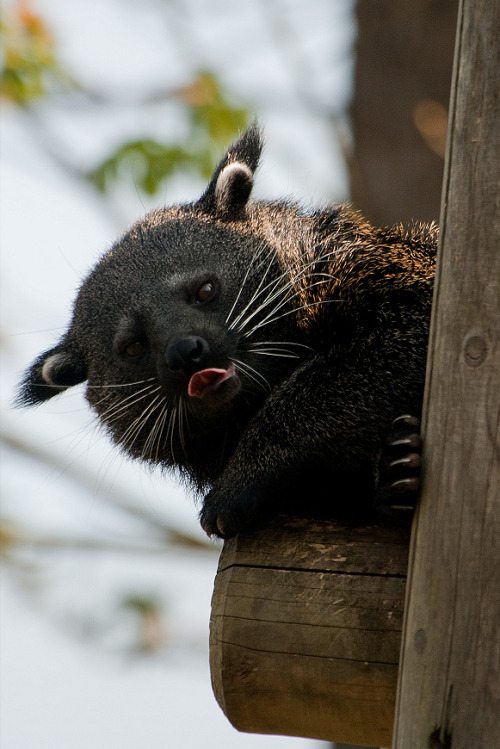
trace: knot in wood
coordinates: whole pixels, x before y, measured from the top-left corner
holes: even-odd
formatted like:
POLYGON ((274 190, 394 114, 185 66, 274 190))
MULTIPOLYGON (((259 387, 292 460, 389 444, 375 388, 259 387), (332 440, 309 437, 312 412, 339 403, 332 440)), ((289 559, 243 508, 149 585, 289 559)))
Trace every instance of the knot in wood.
POLYGON ((488 348, 486 342, 481 336, 473 335, 466 340, 464 350, 466 364, 471 367, 476 367, 480 366, 487 356, 488 348))
POLYGON ((420 629, 415 632, 414 639, 414 644, 415 650, 419 655, 423 654, 426 647, 427 641, 426 632, 422 629, 420 629))

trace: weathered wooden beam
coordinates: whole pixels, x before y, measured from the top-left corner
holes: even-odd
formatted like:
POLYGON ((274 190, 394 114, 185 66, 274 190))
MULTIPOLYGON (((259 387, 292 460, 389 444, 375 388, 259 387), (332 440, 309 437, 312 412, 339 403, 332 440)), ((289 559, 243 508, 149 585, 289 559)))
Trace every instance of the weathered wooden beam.
POLYGON ((389 746, 392 733, 409 539, 408 530, 375 526, 354 528, 334 522, 281 517, 260 531, 243 533, 224 544, 215 584, 212 606, 210 653, 213 688, 218 701, 230 721, 241 731, 302 736, 354 744, 389 746))
POLYGON ((410 560, 407 605, 394 743, 395 749, 425 749, 432 747, 491 749, 500 743, 500 237, 500 2, 465 0, 460 7, 441 225, 442 229, 431 336, 424 422, 424 488, 415 524, 410 560))

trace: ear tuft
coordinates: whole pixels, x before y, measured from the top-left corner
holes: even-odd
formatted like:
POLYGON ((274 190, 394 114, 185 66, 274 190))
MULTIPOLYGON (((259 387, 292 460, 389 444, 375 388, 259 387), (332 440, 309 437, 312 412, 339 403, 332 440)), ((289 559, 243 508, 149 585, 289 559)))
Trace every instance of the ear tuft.
POLYGON ((49 399, 70 387, 84 381, 87 377, 86 367, 81 357, 70 348, 57 347, 39 356, 27 371, 24 379, 21 383, 16 400, 16 406, 31 406, 36 405, 49 399))
POLYGON ((210 213, 227 220, 240 218, 244 213, 253 185, 254 172, 257 168, 263 145, 263 138, 257 123, 253 122, 237 141, 231 146, 215 170, 206 191, 194 207, 206 213, 210 213))
POLYGON ((44 362, 41 369, 41 376, 46 384, 61 389, 63 389, 74 383, 70 381, 73 379, 72 372, 72 361, 63 353, 55 353, 48 357, 44 362))
POLYGON ((248 201, 253 185, 253 172, 246 164, 238 162, 233 162, 224 167, 218 176, 215 186, 214 196, 215 198, 215 210, 219 216, 231 218, 233 214, 241 212, 245 207, 248 201))

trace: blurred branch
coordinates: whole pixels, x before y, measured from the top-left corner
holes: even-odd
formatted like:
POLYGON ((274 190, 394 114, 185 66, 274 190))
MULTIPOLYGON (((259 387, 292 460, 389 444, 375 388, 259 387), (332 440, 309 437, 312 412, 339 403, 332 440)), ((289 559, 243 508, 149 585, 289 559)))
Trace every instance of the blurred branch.
MULTIPOLYGON (((94 552, 101 551, 132 554, 163 555, 173 550, 173 544, 162 542, 155 544, 153 540, 149 543, 142 543, 118 541, 111 539, 100 540, 83 538, 74 538, 62 536, 34 534, 11 524, 8 519, 2 518, 0 532, 0 549, 3 555, 8 557, 9 549, 16 547, 27 547, 50 551, 60 551, 73 550, 94 552)), ((216 550, 215 545, 208 544, 190 544, 188 550, 183 543, 182 545, 187 553, 192 554, 194 547, 204 551, 216 550)), ((176 556, 180 550, 176 548, 176 556)))
MULTIPOLYGON (((208 539, 204 540, 174 528, 160 518, 152 516, 145 508, 137 504, 134 496, 122 491, 118 491, 110 484, 103 482, 98 496, 103 500, 110 503, 117 509, 141 521, 151 530, 158 534, 162 543, 174 546, 183 546, 191 548, 214 548, 208 539)), ((60 468, 60 460, 57 455, 45 449, 40 444, 34 445, 2 431, 1 440, 6 446, 43 464, 51 467, 60 468)), ((95 496, 95 477, 80 469, 78 464, 74 463, 66 466, 64 475, 82 487, 91 491, 95 496)))

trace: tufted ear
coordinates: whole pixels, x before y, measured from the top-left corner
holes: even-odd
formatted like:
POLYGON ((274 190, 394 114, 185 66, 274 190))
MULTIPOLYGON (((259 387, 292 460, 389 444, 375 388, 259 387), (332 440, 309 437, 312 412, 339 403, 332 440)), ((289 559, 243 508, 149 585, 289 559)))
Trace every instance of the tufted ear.
POLYGON ((194 207, 204 212, 214 214, 220 218, 228 220, 239 218, 243 215, 252 190, 254 173, 258 164, 263 145, 262 135, 257 123, 253 122, 240 138, 229 149, 215 170, 206 191, 194 207))
POLYGON ((16 400, 16 404, 20 406, 29 406, 36 405, 49 399, 70 387, 86 380, 88 375, 85 363, 80 354, 68 343, 64 342, 40 355, 26 372, 25 376, 19 388, 16 400))

